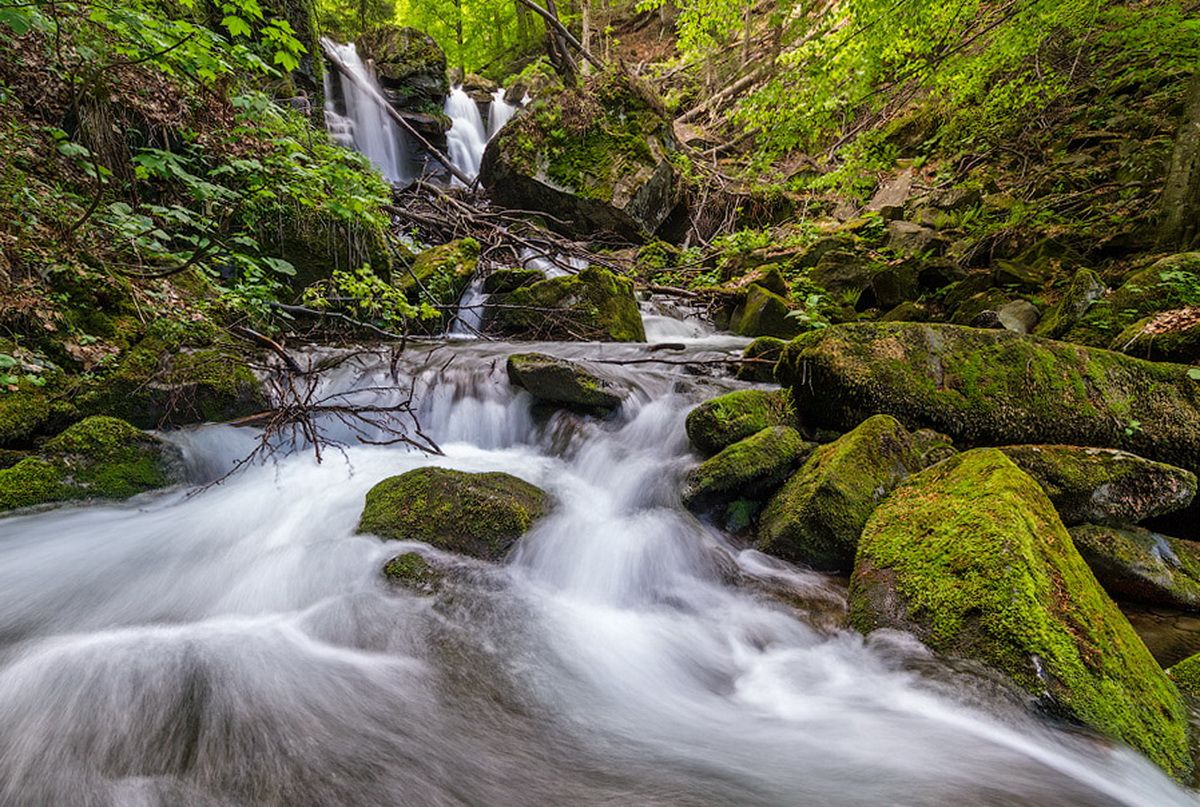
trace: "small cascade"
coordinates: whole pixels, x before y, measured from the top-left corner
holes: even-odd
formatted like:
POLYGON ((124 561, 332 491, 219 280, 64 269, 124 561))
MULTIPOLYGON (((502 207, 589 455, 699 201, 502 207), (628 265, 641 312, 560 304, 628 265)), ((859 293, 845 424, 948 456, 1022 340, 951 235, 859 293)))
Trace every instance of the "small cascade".
POLYGON ((506 102, 504 88, 498 88, 493 94, 493 98, 489 107, 487 126, 487 139, 491 140, 495 135, 511 118, 518 108, 506 102))
MULTIPOLYGON (((332 139, 344 145, 351 140, 355 149, 364 154, 389 182, 399 183, 411 180, 406 137, 370 94, 361 89, 348 79, 340 76, 340 83, 345 105, 345 115, 338 114, 331 101, 326 107, 326 125, 332 139)), ((326 40, 349 70, 379 91, 379 86, 373 71, 359 56, 354 43, 338 44, 326 40)), ((327 98, 333 98, 331 82, 327 87, 327 98)))
POLYGON ((452 125, 447 134, 447 145, 448 155, 455 167, 468 177, 474 178, 478 175, 487 140, 483 120, 477 105, 460 86, 453 86, 447 98, 444 107, 444 112, 452 120, 452 125))
POLYGON ((334 99, 334 88, 331 70, 325 70, 323 77, 325 103, 324 108, 324 118, 327 131, 333 141, 344 148, 355 149, 354 130, 354 125, 352 120, 338 113, 334 99))
POLYGON ((558 277, 579 272, 586 268, 588 264, 584 259, 559 255, 553 260, 525 246, 519 253, 521 267, 539 271, 548 278, 558 277))
POLYGON ((458 308, 454 319, 448 332, 448 336, 453 339, 476 339, 481 331, 484 305, 488 296, 483 290, 484 278, 477 274, 464 291, 458 303, 458 308))

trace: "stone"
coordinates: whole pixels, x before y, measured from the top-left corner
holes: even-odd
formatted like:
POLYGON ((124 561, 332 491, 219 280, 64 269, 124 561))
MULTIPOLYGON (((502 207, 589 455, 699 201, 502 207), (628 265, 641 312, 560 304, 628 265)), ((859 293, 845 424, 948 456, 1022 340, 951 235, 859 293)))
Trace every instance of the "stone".
POLYGON ((1066 340, 1099 347, 1107 347, 1126 329, 1146 317, 1173 309, 1200 307, 1200 252, 1175 254, 1161 259, 1147 268, 1133 273, 1110 295, 1093 303, 1079 319, 1062 337, 1066 340))
POLYGON ((545 275, 541 271, 534 269, 524 269, 513 268, 497 270, 488 275, 484 280, 482 288, 484 293, 489 294, 507 293, 545 279, 545 275))
POLYGON ((776 377, 790 389, 804 428, 848 429, 874 413, 889 413, 911 428, 928 427, 949 434, 959 446, 1041 443, 1118 448, 1196 472, 1200 462, 1200 385, 1187 366, 1148 362, 1107 351, 1011 333, 938 324, 904 323, 854 323, 833 326, 799 336, 788 345, 776 369, 776 377))
POLYGON ((761 499, 773 492, 814 448, 815 444, 806 442, 796 430, 788 426, 772 426, 743 439, 725 448, 693 469, 687 476, 682 495, 685 505, 694 510, 703 510, 738 499, 761 499))
POLYGON ((1017 333, 1024 334, 1032 333, 1040 318, 1040 313, 1037 307, 1026 300, 1018 299, 1007 303, 996 310, 997 318, 1004 328, 1017 333))
POLYGON ((862 533, 850 589, 850 624, 864 634, 882 628, 908 631, 938 653, 977 661, 1003 673, 1052 713, 1069 716, 1142 752, 1172 775, 1184 781, 1191 772, 1187 711, 1179 694, 1116 605, 1099 586, 1038 484, 996 449, 978 449, 958 455, 907 479, 875 510, 862 533))
POLYGON ((1150 360, 1200 364, 1200 305, 1165 311, 1145 317, 1126 328, 1109 344, 1109 348, 1134 356, 1150 360))
POLYGON ((922 468, 922 453, 907 430, 895 419, 885 414, 870 418, 840 438, 813 451, 804 464, 769 501, 760 518, 756 546, 760 551, 823 571, 849 571, 852 567, 860 533, 874 509, 899 482, 922 468))
POLYGON ((1001 447, 1001 451, 1042 486, 1065 524, 1069 526, 1083 523, 1130 524, 1185 509, 1194 500, 1197 490, 1197 478, 1193 472, 1171 465, 1153 461, 1120 450, 1060 445, 1019 445, 1001 447))
POLYGON ((804 326, 796 319, 788 316, 793 309, 789 301, 761 286, 755 284, 748 288, 745 298, 735 309, 730 319, 729 329, 735 333, 745 336, 771 336, 781 338, 790 338, 804 330, 804 326))
POLYGON ((904 207, 911 193, 913 181, 913 169, 906 169, 880 186, 865 208, 869 212, 877 212, 886 220, 898 219, 903 216, 904 207))
POLYGON ((909 221, 898 220, 887 223, 888 238, 887 246, 896 252, 905 255, 943 255, 949 245, 949 240, 935 230, 909 221))
POLYGON ((471 473, 436 467, 424 467, 380 481, 368 492, 357 532, 373 534, 385 539, 422 541, 442 550, 486 560, 499 560, 548 508, 548 497, 540 488, 511 475, 499 472, 471 473))
POLYGON ((433 594, 440 590, 444 580, 444 574, 418 552, 406 552, 390 559, 383 567, 383 574, 389 581, 421 594, 433 594))
POLYGON ((743 350, 742 358, 756 362, 738 365, 735 375, 739 380, 764 383, 770 383, 774 381, 774 367, 787 343, 785 340, 770 336, 762 336, 755 339, 743 350), (759 362, 770 362, 765 364, 759 362))
POLYGON ((538 353, 510 354, 506 364, 507 373, 511 383, 529 392, 533 397, 542 402, 591 410, 607 411, 619 407, 627 395, 627 391, 617 387, 609 381, 591 372, 582 364, 538 353))
POLYGON ((446 72, 447 63, 445 54, 431 36, 417 29, 393 24, 383 24, 372 28, 361 34, 355 41, 361 56, 373 61, 379 82, 386 96, 397 108, 416 109, 432 104, 440 108, 449 88, 446 72))
POLYGON ((691 410, 686 417, 686 431, 691 442, 704 456, 712 456, 727 447, 768 427, 793 425, 790 399, 782 390, 768 391, 753 389, 732 392, 710 399, 691 410))
POLYGON ((1076 547, 1106 591, 1117 599, 1195 612, 1200 610, 1200 545, 1163 535, 1143 528, 1085 524, 1070 528, 1069 532, 1076 547))
POLYGON ((621 342, 645 341, 645 331, 634 293, 634 281, 593 265, 575 274, 546 279, 516 289, 509 293, 492 295, 485 309, 484 328, 492 333, 527 339, 554 340, 587 340, 621 342))
POLYGON ((1078 323, 1093 303, 1102 298, 1107 291, 1107 287, 1099 276, 1092 270, 1084 268, 1076 271, 1062 297, 1059 301, 1038 324, 1035 333, 1050 338, 1060 338, 1078 323))

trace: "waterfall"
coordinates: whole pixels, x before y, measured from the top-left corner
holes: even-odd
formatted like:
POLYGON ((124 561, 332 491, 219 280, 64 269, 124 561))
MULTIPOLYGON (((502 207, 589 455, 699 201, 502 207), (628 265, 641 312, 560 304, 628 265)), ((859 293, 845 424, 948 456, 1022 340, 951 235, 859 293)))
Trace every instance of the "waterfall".
POLYGON ((477 338, 482 326, 484 304, 488 296, 483 290, 484 279, 482 275, 477 274, 464 291, 459 301, 455 317, 448 332, 448 337, 456 339, 470 339, 477 338))
MULTIPOLYGON (((367 157, 389 182, 398 183, 410 181, 411 177, 406 139, 403 133, 370 94, 356 86, 351 80, 339 75, 340 84, 345 103, 346 112, 344 116, 338 114, 331 103, 326 104, 326 124, 332 138, 343 145, 351 138, 356 149, 367 157)), ((362 80, 379 90, 379 85, 372 69, 359 57, 354 43, 338 44, 326 40, 349 70, 362 80)), ((327 98, 331 97, 332 86, 327 83, 327 98)))
POLYGON ((505 89, 499 87, 493 94, 489 109, 487 124, 487 137, 489 141, 510 119, 518 107, 505 102, 505 89))
POLYGON ((473 179, 478 175, 486 142, 485 127, 476 102, 459 86, 453 86, 444 105, 444 112, 452 120, 452 125, 447 134, 448 155, 455 167, 473 179))

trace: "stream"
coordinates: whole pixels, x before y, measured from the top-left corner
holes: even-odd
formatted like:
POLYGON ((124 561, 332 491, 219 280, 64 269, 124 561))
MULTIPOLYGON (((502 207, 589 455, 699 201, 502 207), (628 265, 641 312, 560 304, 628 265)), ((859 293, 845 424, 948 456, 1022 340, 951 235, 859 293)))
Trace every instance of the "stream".
MULTIPOLYGON (((365 401, 399 400, 413 388, 422 427, 447 453, 434 458, 403 447, 348 444, 319 463, 302 446, 199 492, 254 447, 255 431, 210 425, 166 434, 183 449, 195 485, 116 504, 78 506, 0 519, 0 805, 1176 805, 1196 802, 1138 753, 1036 718, 989 677, 939 661, 905 635, 859 636, 839 628, 845 584, 747 550, 681 508, 678 491, 691 456, 682 424, 690 406, 737 383, 690 374, 677 364, 596 365, 634 392, 623 407, 605 420, 545 410, 507 382, 503 361, 510 352, 537 350, 568 358, 618 360, 649 356, 642 345, 457 341, 406 350, 393 372, 386 352, 360 354, 327 375, 325 386, 365 401), (354 534, 365 492, 380 479, 426 464, 512 473, 548 490, 556 504, 500 566, 442 556, 454 570, 437 596, 423 596, 389 585, 379 571, 387 559, 410 548, 437 557, 427 546, 354 534)), ((687 343, 672 359, 726 357, 746 342, 653 312, 646 317, 650 340, 687 343)))

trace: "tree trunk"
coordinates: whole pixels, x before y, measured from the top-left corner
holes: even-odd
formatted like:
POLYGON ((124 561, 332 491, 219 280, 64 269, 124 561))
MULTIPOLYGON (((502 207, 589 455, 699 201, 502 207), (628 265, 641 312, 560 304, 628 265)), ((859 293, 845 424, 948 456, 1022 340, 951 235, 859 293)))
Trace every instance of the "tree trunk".
POLYGON ((1158 240, 1162 247, 1175 250, 1187 250, 1197 243, 1200 232, 1200 71, 1189 82, 1181 124, 1175 142, 1161 201, 1161 215, 1158 240))
MULTIPOLYGON (((591 0, 579 0, 581 13, 581 42, 583 50, 590 51, 592 45, 591 16, 591 0)), ((591 64, 585 59, 581 65, 581 70, 585 75, 590 73, 591 64)))
POLYGON ((456 20, 456 33, 461 81, 465 81, 466 77, 463 23, 463 9, 462 0, 455 0, 456 20))

